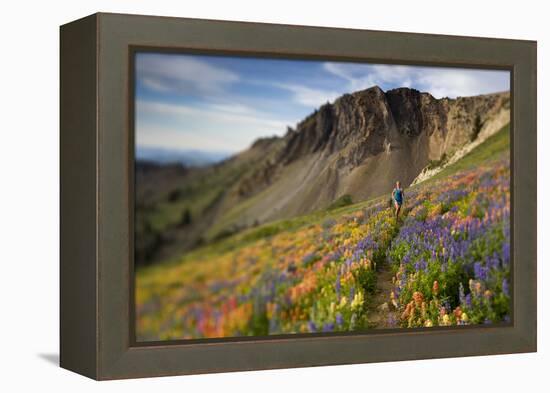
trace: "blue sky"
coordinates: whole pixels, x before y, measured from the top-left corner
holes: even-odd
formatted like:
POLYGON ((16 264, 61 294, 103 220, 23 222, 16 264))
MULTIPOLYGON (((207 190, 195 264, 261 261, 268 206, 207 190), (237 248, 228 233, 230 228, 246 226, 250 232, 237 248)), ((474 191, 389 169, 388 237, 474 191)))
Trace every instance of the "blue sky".
POLYGON ((385 91, 397 87, 410 87, 431 93, 435 98, 476 95, 509 90, 509 73, 505 71, 334 62, 177 54, 143 53, 136 54, 136 143, 138 148, 149 147, 177 150, 193 150, 234 152, 246 149, 256 138, 286 133, 287 126, 293 126, 319 106, 342 95, 377 85, 385 91))

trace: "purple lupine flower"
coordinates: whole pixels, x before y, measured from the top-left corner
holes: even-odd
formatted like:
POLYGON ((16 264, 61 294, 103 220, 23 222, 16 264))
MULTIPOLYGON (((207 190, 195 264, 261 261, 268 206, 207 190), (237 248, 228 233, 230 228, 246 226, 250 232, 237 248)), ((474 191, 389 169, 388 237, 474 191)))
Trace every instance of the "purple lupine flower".
POLYGON ((310 332, 317 332, 317 328, 314 322, 310 320, 308 323, 308 328, 310 332))
POLYGON ((324 332, 331 332, 333 331, 335 326, 334 323, 328 322, 324 324, 322 330, 324 332))
POLYGON ((502 290, 505 296, 509 296, 509 284, 507 279, 505 277, 502 281, 502 290))
POLYGON ((476 279, 482 281, 486 281, 488 276, 488 272, 486 267, 480 262, 475 262, 474 265, 474 275, 476 279))
POLYGON ((470 308, 472 304, 472 302, 471 293, 469 293, 465 296, 464 301, 464 303, 466 307, 470 308))
POLYGON ((337 313, 336 316, 336 323, 338 326, 342 326, 344 322, 343 319, 342 315, 339 313, 337 313))
POLYGON ((424 259, 422 259, 421 262, 421 269, 426 272, 428 269, 428 264, 426 260, 424 259))
POLYGON ((508 266, 510 262, 510 245, 509 241, 505 241, 503 242, 502 251, 502 261, 504 266, 508 266))
POLYGON ((401 285, 397 285, 394 289, 395 290, 393 290, 395 294, 395 298, 398 299, 402 289, 401 285))
POLYGON ((499 268, 500 264, 500 260, 497 254, 495 252, 491 257, 487 257, 486 260, 486 266, 487 266, 489 270, 495 270, 499 268))
POLYGON ((338 260, 341 256, 341 254, 342 254, 340 250, 337 250, 331 254, 328 259, 330 262, 338 260))

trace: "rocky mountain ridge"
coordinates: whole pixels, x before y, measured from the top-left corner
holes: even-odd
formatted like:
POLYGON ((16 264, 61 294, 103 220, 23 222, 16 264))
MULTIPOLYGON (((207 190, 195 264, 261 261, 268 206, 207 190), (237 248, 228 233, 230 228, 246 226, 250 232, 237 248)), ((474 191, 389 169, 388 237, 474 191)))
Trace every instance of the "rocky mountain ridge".
POLYGON ((350 194, 355 201, 389 192, 397 179, 407 186, 431 163, 441 161, 480 136, 487 136, 503 127, 509 120, 509 93, 504 93, 454 99, 436 99, 428 93, 422 93, 414 89, 400 88, 384 92, 376 86, 368 89, 340 97, 332 104, 325 104, 281 138, 271 138, 258 141, 250 148, 276 152, 238 182, 237 188, 246 199, 268 189, 275 194, 296 194, 291 198, 283 198, 285 202, 276 204, 278 212, 266 212, 267 206, 262 206, 263 220, 299 214, 323 207, 341 195, 350 194), (276 182, 286 183, 282 178, 290 176, 300 179, 300 185, 311 185, 311 187, 300 187, 299 193, 278 188, 276 182))

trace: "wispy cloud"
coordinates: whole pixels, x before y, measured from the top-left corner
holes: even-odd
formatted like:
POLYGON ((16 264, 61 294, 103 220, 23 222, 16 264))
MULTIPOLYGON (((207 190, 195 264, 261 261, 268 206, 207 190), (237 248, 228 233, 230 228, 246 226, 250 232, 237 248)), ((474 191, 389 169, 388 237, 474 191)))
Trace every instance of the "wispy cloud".
POLYGON ((136 124, 136 145, 138 148, 137 153, 142 148, 158 148, 174 150, 184 150, 195 149, 201 151, 229 151, 227 152, 238 151, 230 148, 230 140, 226 140, 223 134, 216 138, 210 136, 201 132, 200 129, 185 132, 173 125, 147 124, 136 124))
POLYGON ((163 103, 151 101, 138 100, 136 106, 137 119, 136 124, 137 144, 141 146, 154 147, 190 148, 210 150, 239 151, 246 147, 243 142, 251 143, 260 135, 281 135, 290 123, 280 119, 273 118, 268 114, 259 112, 254 109, 241 105, 206 105, 202 107, 196 107, 187 105, 163 103))
POLYGON ((136 64, 136 69, 139 79, 147 88, 161 92, 169 92, 185 94, 221 94, 228 85, 238 82, 240 79, 239 75, 226 69, 214 66, 205 61, 201 61, 195 57, 191 57, 178 55, 142 53, 137 55, 136 64))
POLYGON ((508 90, 510 89, 509 80, 510 76, 509 72, 505 71, 498 72, 485 70, 464 70, 449 68, 444 69, 436 69, 432 72, 428 72, 424 69, 418 75, 418 83, 424 90, 429 92, 435 97, 447 97, 468 96, 491 93, 508 90))
POLYGON ((336 63, 328 62, 324 64, 324 69, 329 73, 344 79, 348 83, 342 87, 350 92, 368 88, 377 85, 381 86, 389 84, 399 85, 401 87, 410 87, 412 83, 410 69, 410 67, 395 65, 373 65, 346 63, 336 63))
POLYGON ((247 108, 243 106, 235 106, 235 107, 219 105, 208 105, 202 108, 185 105, 143 101, 138 101, 136 107, 138 113, 143 114, 155 114, 165 116, 173 116, 189 118, 192 117, 197 117, 202 120, 214 119, 221 122, 244 124, 250 124, 266 130, 267 132, 272 131, 276 133, 282 126, 283 132, 287 122, 279 120, 270 119, 269 115, 257 111, 252 108, 247 108))
POLYGON ((319 89, 297 84, 283 83, 272 83, 273 86, 286 90, 292 93, 292 99, 299 104, 308 107, 319 107, 327 102, 331 102, 343 93, 333 90, 329 90, 319 89))
POLYGON ((405 66, 397 65, 372 65, 326 62, 323 67, 328 73, 339 77, 347 82, 347 88, 351 91, 356 91, 377 85, 385 89, 401 87, 411 87, 428 92, 437 98, 446 97, 468 96, 491 93, 509 89, 509 73, 505 71, 479 70, 436 67, 405 66))

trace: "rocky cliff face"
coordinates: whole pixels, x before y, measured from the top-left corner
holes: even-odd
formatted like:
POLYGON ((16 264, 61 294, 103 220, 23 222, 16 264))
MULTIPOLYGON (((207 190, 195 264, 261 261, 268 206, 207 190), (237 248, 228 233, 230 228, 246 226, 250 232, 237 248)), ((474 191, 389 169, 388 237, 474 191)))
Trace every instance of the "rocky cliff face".
MULTIPOLYGON (((509 92, 454 99, 436 99, 428 93, 423 93, 413 89, 401 88, 384 92, 377 86, 359 92, 344 95, 331 104, 325 104, 282 137, 262 140, 261 147, 274 153, 247 176, 240 180, 238 188, 247 190, 240 194, 246 199, 256 195, 257 202, 250 203, 249 214, 260 221, 295 215, 324 207, 341 195, 350 194, 355 201, 390 192, 395 181, 399 180, 407 187, 430 162, 440 161, 482 134, 496 132, 509 121, 509 92)), ((260 148, 256 142, 250 150, 260 148)))
MULTIPOLYGON (((407 186, 431 163, 443 160, 467 144, 481 137, 485 138, 506 125, 510 119, 510 99, 509 92, 453 99, 436 99, 430 94, 407 88, 400 88, 384 92, 377 86, 342 96, 333 103, 327 103, 288 131, 284 136, 260 139, 247 150, 209 169, 203 169, 199 175, 186 177, 190 181, 202 184, 209 179, 223 179, 223 191, 203 210, 194 214, 203 217, 197 227, 193 224, 185 226, 186 236, 191 233, 202 241, 275 219, 286 218, 324 208, 341 196, 349 194, 354 202, 390 193, 396 180, 407 186)), ((173 188, 192 187, 188 184, 174 184, 173 188)))
POLYGON ((296 130, 285 137, 287 147, 283 152, 281 158, 285 163, 319 151, 329 154, 337 153, 353 144, 352 155, 348 157, 353 163, 359 163, 367 157, 376 155, 386 151, 392 142, 403 142, 403 136, 411 142, 420 139, 427 144, 428 159, 439 160, 442 154, 447 153, 474 139, 484 126, 489 123, 501 112, 509 113, 509 93, 504 93, 454 99, 436 99, 428 93, 422 93, 414 89, 400 88, 384 92, 376 86, 369 89, 345 95, 336 100, 334 104, 326 104, 312 115, 298 125, 296 130))

